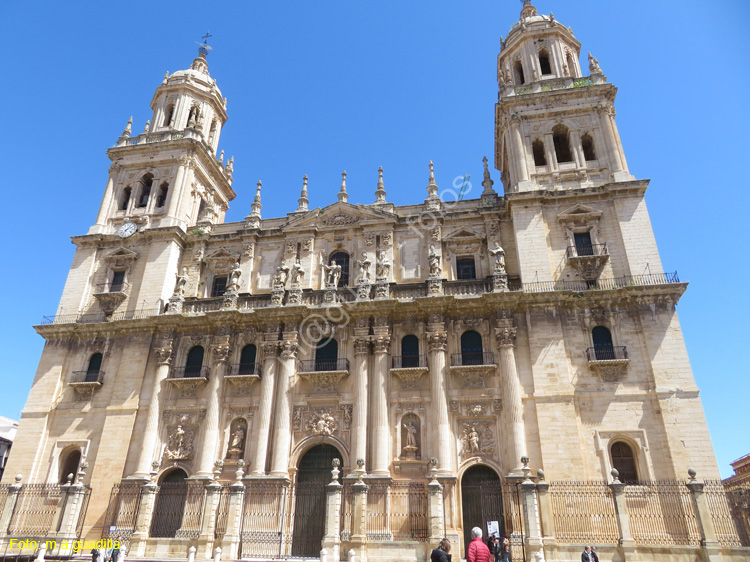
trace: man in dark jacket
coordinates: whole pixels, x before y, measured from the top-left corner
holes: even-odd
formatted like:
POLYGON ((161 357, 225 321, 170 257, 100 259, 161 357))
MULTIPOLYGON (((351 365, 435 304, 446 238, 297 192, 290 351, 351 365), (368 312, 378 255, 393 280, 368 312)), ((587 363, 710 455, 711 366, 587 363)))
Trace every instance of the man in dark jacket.
POLYGON ((491 562, 490 553, 488 548, 482 540, 482 530, 478 527, 474 527, 472 530, 472 540, 469 544, 467 550, 467 556, 466 558, 467 562, 491 562))

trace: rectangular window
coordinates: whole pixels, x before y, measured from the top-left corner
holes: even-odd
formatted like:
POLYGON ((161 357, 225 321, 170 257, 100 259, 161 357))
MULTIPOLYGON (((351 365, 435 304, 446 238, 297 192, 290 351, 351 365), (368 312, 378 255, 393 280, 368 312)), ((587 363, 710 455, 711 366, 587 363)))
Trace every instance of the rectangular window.
POLYGON ((123 290, 124 283, 125 271, 114 271, 112 279, 110 286, 110 292, 118 292, 123 290))
POLYGON ((574 233, 574 239, 576 250, 578 256, 589 256, 593 255, 593 250, 591 236, 589 231, 586 232, 574 233))
POLYGON ((214 277, 213 284, 211 293, 211 297, 218 297, 223 296, 226 290, 227 282, 227 276, 223 276, 219 277, 214 277))
POLYGON ((476 272, 474 258, 472 257, 461 257, 456 259, 456 263, 457 279, 476 279, 476 272))

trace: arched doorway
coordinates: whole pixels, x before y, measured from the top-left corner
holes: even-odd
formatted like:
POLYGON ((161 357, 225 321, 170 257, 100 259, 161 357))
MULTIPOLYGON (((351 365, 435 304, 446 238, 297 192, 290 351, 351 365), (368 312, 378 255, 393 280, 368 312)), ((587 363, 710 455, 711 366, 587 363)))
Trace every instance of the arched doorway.
POLYGON ((488 466, 482 465, 477 465, 466 470, 461 480, 461 494, 464 547, 463 554, 471 539, 471 529, 475 527, 481 528, 485 539, 488 535, 488 522, 493 521, 498 522, 500 536, 504 536, 506 532, 503 514, 502 487, 500 479, 496 472, 488 466))
POLYGON ((294 526, 292 540, 292 556, 299 557, 319 557, 325 529, 326 493, 325 487, 331 480, 332 461, 336 457, 341 463, 342 457, 336 447, 326 444, 321 444, 313 447, 307 451, 299 461, 295 494, 294 526))
POLYGON ((183 469, 175 469, 164 475, 160 482, 153 515, 150 533, 150 537, 174 538, 181 526, 188 494, 187 475, 183 469))

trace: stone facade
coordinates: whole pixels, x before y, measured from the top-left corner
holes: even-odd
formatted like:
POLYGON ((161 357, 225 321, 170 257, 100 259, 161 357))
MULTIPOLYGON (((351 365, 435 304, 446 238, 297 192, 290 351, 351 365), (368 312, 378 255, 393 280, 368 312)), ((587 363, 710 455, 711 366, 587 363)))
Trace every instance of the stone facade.
MULTIPOLYGON (((344 175, 336 203, 308 211, 306 177, 297 209, 283 218, 261 217, 261 183, 246 221, 226 224, 223 216, 235 193, 232 188, 233 161, 215 154, 227 107, 201 53, 189 69, 166 76, 152 100, 153 117, 145 133, 133 136, 130 123, 108 154, 112 162, 100 212, 88 234, 73 237, 77 249, 54 322, 35 327, 46 342, 7 470, 32 482, 60 483, 67 457, 76 450, 90 463, 86 481, 94 489, 83 532, 98 538, 112 485, 124 481, 159 481, 177 467, 196 480, 233 482, 239 466, 249 479, 295 479, 303 456, 317 444, 329 444, 339 451, 343 476, 356 478, 360 458, 365 479, 425 480, 435 458, 436 477, 445 484, 458 483, 469 468, 483 464, 505 481, 523 477, 522 456, 552 480, 606 480, 619 461, 612 445, 626 444, 638 480, 674 480, 692 465, 703 478, 718 478, 719 473, 675 308, 687 285, 662 269, 644 197, 649 181, 630 176, 615 123, 614 92, 592 56, 587 77, 579 66, 580 45, 570 30, 527 4, 499 53, 495 164, 502 174, 504 194, 496 193, 486 163, 481 199, 441 202, 430 162, 424 202, 397 207, 389 203, 382 169, 374 204, 350 204, 344 175)), ((446 494, 446 534, 458 537, 463 526, 459 493, 446 494)))

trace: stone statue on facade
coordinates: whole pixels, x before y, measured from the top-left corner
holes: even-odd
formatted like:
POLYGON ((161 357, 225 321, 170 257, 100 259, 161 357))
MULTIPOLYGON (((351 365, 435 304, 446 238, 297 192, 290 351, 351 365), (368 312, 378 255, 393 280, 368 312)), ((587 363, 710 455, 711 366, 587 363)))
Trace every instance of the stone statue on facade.
POLYGON ((321 264, 324 273, 325 283, 326 287, 336 287, 340 278, 342 269, 334 260, 331 265, 327 265, 324 263, 321 264))
POLYGON ((196 433, 192 430, 186 431, 182 425, 177 425, 170 433, 167 446, 165 452, 165 457, 170 460, 186 460, 192 458, 193 450, 193 439, 196 433))
POLYGON ((273 279, 273 288, 284 288, 286 284, 289 274, 290 268, 284 263, 283 259, 279 267, 277 267, 276 272, 273 279))
POLYGON ((437 278, 442 275, 442 270, 440 264, 440 256, 436 251, 434 245, 430 245, 429 248, 428 260, 429 268, 429 273, 430 277, 437 278))
POLYGON ((376 275, 377 279, 387 279, 389 275, 390 271, 390 263, 387 258, 386 254, 384 250, 380 250, 377 255, 376 266, 376 275))
POLYGON ((299 263, 295 263, 292 267, 291 272, 291 281, 292 285, 300 285, 301 281, 305 274, 305 270, 299 263))
POLYGON ((489 253, 494 257, 495 263, 494 270, 497 272, 505 272, 505 253, 499 242, 495 241, 495 245, 494 249, 489 249, 489 253))
POLYGON ((236 290, 239 288, 239 281, 241 274, 241 270, 239 261, 236 261, 229 275, 228 282, 228 288, 236 290))
POLYGON ((245 442, 246 434, 245 429, 242 425, 238 425, 232 434, 226 457, 227 459, 236 460, 240 459, 244 453, 245 442))
POLYGON ((369 282, 371 277, 370 276, 370 270, 371 262, 368 256, 367 252, 362 252, 362 260, 356 260, 356 262, 360 268, 360 272, 359 283, 369 282))
POLYGON ((602 75, 603 73, 600 67, 597 59, 589 52, 588 55, 589 67, 589 71, 591 75, 602 75))
POLYGON ((175 295, 182 296, 184 295, 186 286, 189 280, 187 267, 182 267, 182 274, 177 274, 177 277, 174 292, 175 295))

